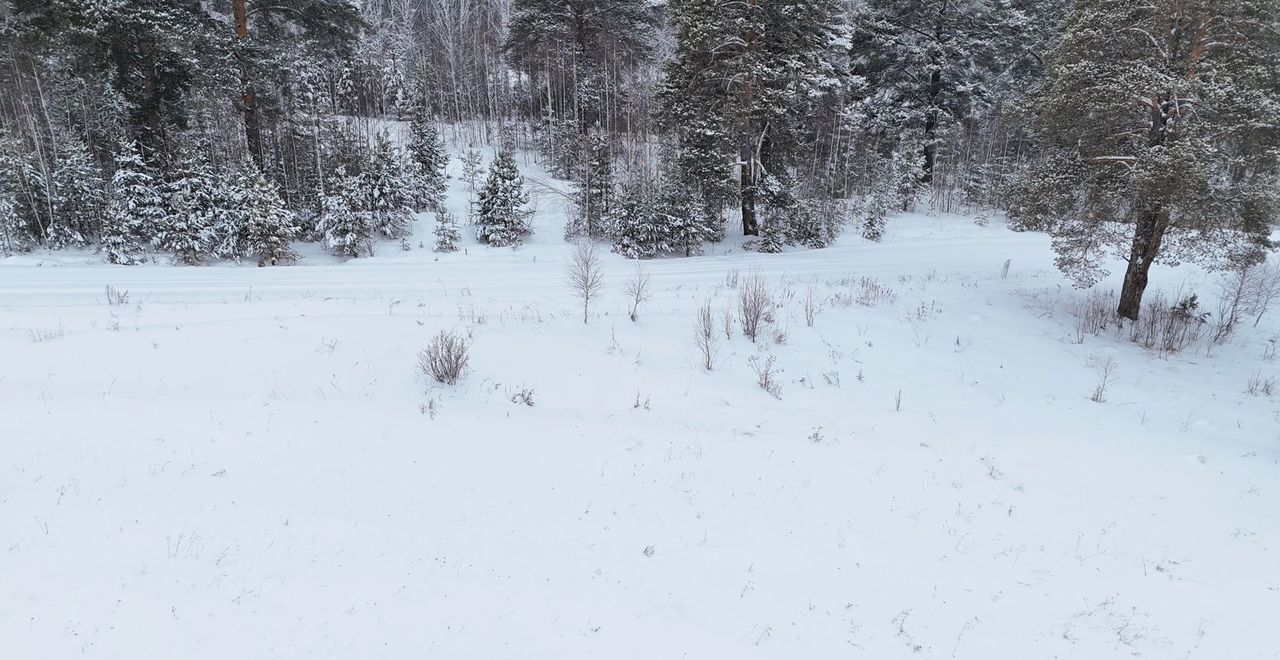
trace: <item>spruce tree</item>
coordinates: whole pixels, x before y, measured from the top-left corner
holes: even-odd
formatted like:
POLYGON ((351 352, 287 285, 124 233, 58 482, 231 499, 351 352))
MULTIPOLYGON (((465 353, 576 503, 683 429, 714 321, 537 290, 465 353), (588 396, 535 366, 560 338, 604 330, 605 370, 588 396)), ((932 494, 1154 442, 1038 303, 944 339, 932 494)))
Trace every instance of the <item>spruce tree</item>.
POLYGON ((426 115, 424 111, 419 110, 414 113, 410 123, 410 137, 408 152, 413 165, 415 211, 438 211, 443 208, 444 199, 448 184, 446 170, 448 162, 448 155, 443 141, 436 126, 426 115))
POLYGON ((47 233, 50 247, 85 246, 99 234, 106 202, 105 185, 100 169, 91 157, 85 144, 78 136, 63 134, 58 139, 59 157, 52 175, 50 191, 54 215, 47 233))
POLYGON ((167 216, 160 190, 160 183, 143 161, 136 142, 125 140, 119 143, 115 159, 115 169, 110 190, 110 200, 102 232, 102 247, 110 263, 129 265, 143 262, 145 248, 163 225, 167 216))
POLYGON ((668 63, 660 94, 662 123, 679 137, 679 160, 691 188, 699 190, 708 210, 728 200, 730 169, 736 165, 743 232, 748 235, 758 234, 757 201, 765 176, 784 174, 804 151, 812 111, 821 98, 839 89, 842 62, 836 51, 839 40, 839 6, 835 0, 780 0, 739 2, 727 0, 675 0, 671 4, 677 40, 675 57, 668 63))
POLYGON ((529 221, 530 213, 526 207, 529 197, 524 188, 524 181, 509 150, 501 150, 491 165, 484 186, 480 192, 476 221, 478 239, 492 246, 519 246, 531 232, 529 221))
POLYGON ((357 257, 372 253, 370 214, 362 211, 358 208, 359 182, 355 177, 348 176, 344 169, 340 168, 328 187, 328 192, 323 199, 318 229, 326 246, 341 256, 357 257))
POLYGON ((1048 79, 1032 102, 1043 145, 1039 161, 1009 198, 1010 214, 1015 226, 1044 229, 1050 233, 1060 269, 1082 286, 1091 285, 1106 273, 1104 258, 1112 254, 1128 260, 1117 315, 1137 320, 1152 264, 1192 260, 1212 268, 1255 263, 1272 247, 1267 235, 1277 215, 1279 129, 1275 119, 1280 113, 1280 32, 1274 27, 1280 0, 1158 0, 1144 4, 1118 0, 1077 0, 1070 14, 1061 41, 1046 57, 1048 79))
POLYGON ((295 215, 285 207, 278 191, 278 187, 259 171, 252 161, 246 161, 242 166, 239 184, 242 200, 244 255, 256 258, 258 266, 275 265, 294 261, 297 257, 289 245, 298 232, 295 215))
POLYGON ((153 246, 172 254, 183 263, 196 265, 205 260, 212 250, 213 233, 218 213, 216 194, 216 182, 210 166, 204 155, 206 148, 198 148, 194 150, 184 150, 170 180, 163 185, 163 192, 167 211, 165 219, 152 239, 153 246))
POLYGON ((364 207, 369 214, 371 228, 387 238, 404 238, 411 233, 409 203, 400 156, 385 131, 380 131, 375 138, 375 142, 364 171, 361 176, 361 191, 365 198, 364 207))
POLYGON ((434 230, 435 240, 435 251, 445 253, 457 251, 462 236, 455 216, 447 211, 436 212, 436 222, 434 230))
POLYGON ((618 198, 610 212, 610 223, 614 229, 613 251, 630 259, 651 258, 671 250, 669 229, 659 219, 654 198, 645 179, 634 175, 623 182, 618 198))
POLYGON ((209 173, 210 194, 212 201, 212 214, 207 234, 207 245, 210 256, 214 258, 231 259, 238 261, 246 254, 246 199, 249 191, 244 185, 247 181, 239 171, 223 168, 216 169, 210 168, 209 173))
POLYGON ((25 249, 29 247, 21 238, 19 225, 21 221, 11 195, 0 188, 0 255, 6 256, 25 249))

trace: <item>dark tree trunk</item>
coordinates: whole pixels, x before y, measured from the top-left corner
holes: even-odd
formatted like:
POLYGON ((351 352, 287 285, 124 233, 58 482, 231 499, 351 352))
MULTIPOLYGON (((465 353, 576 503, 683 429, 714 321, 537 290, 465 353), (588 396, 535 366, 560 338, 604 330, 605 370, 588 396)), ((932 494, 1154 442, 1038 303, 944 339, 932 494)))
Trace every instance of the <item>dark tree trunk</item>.
POLYGON ((245 49, 248 36, 248 14, 245 0, 232 0, 236 34, 240 47, 238 54, 240 62, 242 85, 241 105, 245 129, 246 142, 251 156, 258 167, 262 169, 262 147, 260 121, 256 97, 256 92, 252 79, 252 72, 245 49))
POLYGON ((938 106, 941 93, 942 84, 940 68, 935 68, 930 77, 929 95, 924 128, 924 142, 923 151, 924 161, 921 179, 924 183, 932 183, 937 151, 936 136, 940 109, 938 106))
MULTIPOLYGON (((740 186, 740 201, 743 231, 744 235, 753 236, 760 234, 756 217, 757 151, 752 144, 757 133, 754 119, 754 80, 753 71, 749 69, 743 87, 743 95, 741 108, 744 118, 744 128, 743 143, 741 147, 740 186)), ((754 30, 749 29, 745 35, 746 49, 749 54, 754 49, 757 36, 754 30)), ((750 12, 753 17, 758 9, 758 0, 750 0, 749 5, 750 12)))
POLYGON ((751 236, 759 235, 759 231, 756 216, 756 196, 755 167, 753 154, 748 153, 742 162, 740 177, 740 194, 743 234, 751 236))
POLYGON ((1136 321, 1140 314, 1142 298, 1146 288, 1150 269, 1158 254, 1163 237, 1168 227, 1170 214, 1168 210, 1159 207, 1143 212, 1135 225, 1133 240, 1121 292, 1117 313, 1120 317, 1136 321))

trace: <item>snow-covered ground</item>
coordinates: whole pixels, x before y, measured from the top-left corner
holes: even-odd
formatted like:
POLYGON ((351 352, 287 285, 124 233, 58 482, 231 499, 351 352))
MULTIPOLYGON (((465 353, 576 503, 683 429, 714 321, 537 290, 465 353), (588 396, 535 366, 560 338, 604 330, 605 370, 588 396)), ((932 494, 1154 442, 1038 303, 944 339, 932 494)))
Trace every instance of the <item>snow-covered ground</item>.
MULTIPOLYGON (((1249 377, 1280 375, 1269 359, 1280 319, 1269 317, 1220 348, 1161 358, 1109 333, 1077 343, 1070 307, 1080 296, 1054 271, 1046 237, 950 217, 897 217, 880 245, 849 236, 831 249, 759 256, 727 242, 704 257, 647 262, 654 295, 632 323, 622 289, 635 263, 605 254, 608 288, 586 323, 564 279, 570 248, 561 241, 559 199, 542 194, 536 238, 518 251, 469 246, 465 253, 434 256, 427 217, 407 252, 386 244, 375 258, 344 263, 314 254, 295 268, 106 267, 76 256, 40 255, 0 260, 0 655, 7 658, 638 658, 1206 658, 1280 658, 1280 400, 1245 393, 1249 377), (731 271, 764 276, 781 304, 761 342, 719 336, 715 370, 702 371, 693 343, 694 311, 709 299, 719 319, 739 295, 726 281, 731 271), (472 336, 471 372, 456 387, 433 385, 417 374, 416 355, 440 329, 472 336), (751 362, 771 356, 782 371, 780 400, 759 389, 751 362), (1119 367, 1103 403, 1091 402, 1099 359, 1119 367), (865 277, 897 294, 859 305, 865 277), (810 289, 822 308, 810 328, 801 309, 810 289), (107 285, 128 292, 127 304, 108 304, 107 285), (533 393, 532 407, 511 401, 522 388, 533 393)), ((1193 269, 1163 269, 1153 286, 1212 293, 1212 278, 1193 269)))

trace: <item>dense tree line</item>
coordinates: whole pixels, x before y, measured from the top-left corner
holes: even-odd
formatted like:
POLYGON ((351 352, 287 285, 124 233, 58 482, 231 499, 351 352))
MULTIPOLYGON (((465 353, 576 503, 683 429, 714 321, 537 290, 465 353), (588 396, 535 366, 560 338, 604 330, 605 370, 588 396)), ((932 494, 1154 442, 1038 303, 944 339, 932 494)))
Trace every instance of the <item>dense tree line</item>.
POLYGON ((1007 210, 1013 227, 1050 232, 1063 270, 1084 285, 1096 281, 1109 254, 1128 261, 1119 313, 1136 317, 1152 263, 1193 258, 1213 267, 1246 264, 1262 258, 1277 209, 1280 121, 1280 0, 1074 0, 491 0, 2 0, 0 15, 0 251, 95 246, 109 261, 128 264, 164 253, 185 264, 240 258, 264 265, 288 262, 292 240, 319 240, 339 255, 366 256, 384 239, 406 240, 415 213, 435 213, 438 250, 456 249, 462 231, 444 204, 451 139, 471 202, 467 220, 479 241, 517 246, 531 230, 515 149, 531 149, 550 173, 573 182, 572 215, 565 236, 608 240, 626 256, 690 255, 738 231, 760 252, 829 245, 844 227, 879 240, 888 214, 913 207, 1007 210))

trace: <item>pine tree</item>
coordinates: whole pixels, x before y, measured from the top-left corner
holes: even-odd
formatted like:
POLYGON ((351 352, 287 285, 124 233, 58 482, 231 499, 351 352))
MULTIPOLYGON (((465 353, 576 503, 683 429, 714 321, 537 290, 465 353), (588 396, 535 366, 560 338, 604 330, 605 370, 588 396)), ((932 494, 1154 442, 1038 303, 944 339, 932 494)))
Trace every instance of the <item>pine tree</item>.
POLYGON ((370 226, 377 232, 388 238, 404 238, 410 234, 409 202, 398 150, 392 145, 386 131, 380 131, 376 136, 374 145, 360 181, 361 191, 365 198, 364 209, 370 214, 370 226))
POLYGON ((528 223, 530 214, 526 207, 529 197, 524 188, 524 181, 510 151, 504 150, 499 152, 491 165, 483 188, 480 192, 476 222, 478 239, 494 247, 519 246, 532 231, 528 223))
POLYGON ((326 246, 339 255, 354 257, 372 253, 370 214, 357 209, 360 182, 355 178, 347 175, 341 167, 329 186, 328 194, 322 199, 322 211, 320 215, 318 229, 326 246))
POLYGON ((436 212, 436 222, 434 231, 435 239, 435 251, 445 253, 458 251, 458 244, 461 240, 461 233, 455 216, 447 211, 436 212))
POLYGON ((1280 140, 1274 117, 1280 116, 1280 32, 1275 29, 1279 0, 1159 0, 1145 4, 1118 0, 1078 0, 1070 13, 1062 39, 1046 59, 1048 79, 1032 102, 1043 143, 1042 155, 1009 200, 1011 218, 1016 226, 1045 229, 1051 234, 1059 268, 1081 285, 1090 285, 1104 275, 1103 257, 1113 253, 1128 259, 1117 315, 1137 320, 1152 264, 1158 261, 1194 261, 1213 268, 1257 262, 1272 246, 1267 236, 1276 217, 1280 184, 1276 155, 1280 140))
MULTIPOLYGON (((652 51, 659 14, 647 0, 514 0, 504 49, 513 67, 530 78, 531 114, 551 119, 544 127, 567 141, 584 134, 589 127, 606 124, 605 92, 610 92, 618 103, 616 83, 610 85, 609 80, 618 76, 617 71, 646 60, 652 51)), ((561 153, 568 161, 552 160, 572 172, 577 149, 561 153)))
POLYGON ((469 147, 464 153, 461 159, 463 170, 463 178, 466 182, 469 191, 474 193, 477 189, 482 165, 482 156, 480 152, 473 147, 469 147))
POLYGON ((420 110, 413 115, 410 124, 410 141, 408 147, 408 152, 413 164, 415 179, 413 187, 416 211, 430 210, 437 211, 443 208, 445 194, 448 186, 446 170, 448 162, 448 155, 443 141, 434 123, 430 121, 424 112, 420 110))
POLYGON ((143 261, 145 247, 163 224, 167 215, 159 187, 160 183, 143 161, 136 142, 125 140, 118 145, 110 193, 110 200, 102 232, 102 247, 110 263, 130 265, 143 261))
POLYGON ((290 241, 297 235, 296 216, 284 206, 276 185, 263 175, 250 160, 242 164, 239 185, 242 195, 243 231, 245 256, 256 257, 258 266, 274 265, 295 261, 297 256, 290 247, 290 241))

